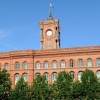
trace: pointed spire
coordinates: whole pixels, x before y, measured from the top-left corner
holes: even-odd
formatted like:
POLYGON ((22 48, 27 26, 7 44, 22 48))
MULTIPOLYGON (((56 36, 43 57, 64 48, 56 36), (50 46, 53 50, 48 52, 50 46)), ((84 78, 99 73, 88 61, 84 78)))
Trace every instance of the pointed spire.
POLYGON ((49 16, 48 20, 52 20, 53 19, 52 14, 52 9, 53 7, 51 2, 50 4, 50 9, 49 16))

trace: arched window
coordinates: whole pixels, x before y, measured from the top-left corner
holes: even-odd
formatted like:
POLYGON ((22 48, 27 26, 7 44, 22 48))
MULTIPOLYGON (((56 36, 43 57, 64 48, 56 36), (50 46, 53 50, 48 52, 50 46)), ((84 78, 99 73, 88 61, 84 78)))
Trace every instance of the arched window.
POLYGON ((80 59, 78 61, 78 66, 81 67, 83 66, 83 61, 84 60, 80 59))
POLYGON ((49 73, 45 72, 47 73, 44 73, 44 78, 45 76, 46 80, 49 80, 49 73))
POLYGON ((36 73, 35 75, 36 79, 39 75, 40 77, 40 73, 36 73))
POLYGON ((0 71, 2 69, 2 65, 0 63, 0 71))
POLYGON ((65 68, 66 65, 64 60, 62 60, 61 63, 61 68, 65 68))
POLYGON ((40 62, 38 62, 40 61, 36 62, 36 69, 40 69, 40 62))
POLYGON ((100 81, 100 70, 96 72, 97 77, 100 81))
POLYGON ((28 67, 28 65, 26 61, 24 62, 23 63, 23 69, 27 69, 28 67))
POLYGON ((87 63, 88 67, 92 67, 92 59, 90 57, 87 61, 87 63))
POLYGON ((57 67, 57 61, 55 59, 52 63, 52 67, 55 68, 57 67))
POLYGON ((81 81, 81 79, 83 72, 81 71, 79 72, 78 73, 78 80, 81 81))
POLYGON ((52 74, 52 81, 56 81, 57 79, 57 73, 55 72, 53 73, 52 74))
POLYGON ((70 67, 74 67, 74 60, 72 58, 70 61, 70 67))
POLYGON ((44 68, 47 69, 48 69, 48 62, 46 60, 44 63, 44 68))
POLYGON ((16 62, 15 65, 15 69, 20 69, 20 65, 19 62, 16 62))
POLYGON ((70 75, 74 81, 75 77, 75 76, 73 71, 71 71, 70 74, 70 75))
POLYGON ((100 59, 99 57, 96 61, 98 67, 99 65, 100 67, 100 59))
POLYGON ((28 74, 26 73, 24 73, 23 76, 24 81, 28 81, 28 74))
POLYGON ((9 68, 9 66, 7 62, 5 65, 5 69, 8 70, 9 68))
POLYGON ((20 76, 17 72, 17 74, 15 74, 15 86, 16 84, 20 78, 20 76))

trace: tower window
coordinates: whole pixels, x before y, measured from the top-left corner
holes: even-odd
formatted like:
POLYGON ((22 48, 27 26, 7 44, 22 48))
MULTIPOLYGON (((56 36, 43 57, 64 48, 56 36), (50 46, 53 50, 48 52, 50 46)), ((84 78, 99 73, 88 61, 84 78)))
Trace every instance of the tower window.
POLYGON ((57 26, 56 29, 57 31, 57 26))

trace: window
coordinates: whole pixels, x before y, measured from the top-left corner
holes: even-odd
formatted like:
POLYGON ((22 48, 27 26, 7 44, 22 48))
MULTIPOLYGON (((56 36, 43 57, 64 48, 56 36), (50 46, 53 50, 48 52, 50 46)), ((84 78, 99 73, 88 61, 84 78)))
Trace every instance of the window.
POLYGON ((44 78, 45 76, 46 80, 49 80, 49 74, 48 73, 44 73, 44 78))
POLYGON ((44 63, 44 68, 47 69, 48 67, 48 62, 46 60, 44 63))
POLYGON ((72 70, 70 73, 70 75, 74 81, 75 78, 74 73, 72 70))
POLYGON ((36 73, 35 77, 36 75, 36 79, 39 75, 40 77, 40 73, 36 73))
POLYGON ((92 59, 89 58, 87 61, 87 63, 88 67, 92 67, 92 59))
POLYGON ((23 63, 23 69, 27 69, 28 67, 28 65, 26 61, 23 63))
POLYGON ((96 61, 98 67, 99 65, 100 67, 100 59, 99 57, 96 61))
POLYGON ((15 74, 15 86, 16 84, 20 78, 20 75, 19 74, 15 74))
POLYGON ((63 59, 61 62, 61 68, 65 68, 65 61, 63 59))
POLYGON ((25 72, 23 75, 23 77, 24 81, 28 81, 28 76, 25 72))
POLYGON ((70 67, 74 67, 74 62, 72 58, 70 61, 70 67))
POLYGON ((7 62, 5 65, 5 69, 8 70, 9 68, 9 66, 7 62))
POLYGON ((53 73, 52 74, 52 81, 56 81, 57 79, 57 73, 55 72, 53 73))
POLYGON ((36 62, 36 69, 40 69, 40 62, 36 62))
POLYGON ((57 66, 57 62, 54 60, 52 63, 53 68, 56 68, 57 66))
POLYGON ((98 79, 100 80, 100 71, 97 71, 96 74, 98 79))
POLYGON ((82 59, 79 59, 78 62, 78 66, 81 67, 83 66, 83 62, 82 59))
POLYGON ((83 72, 78 72, 78 80, 81 81, 81 79, 83 72))
POLYGON ((20 69, 20 65, 19 62, 16 62, 15 67, 15 69, 20 69))

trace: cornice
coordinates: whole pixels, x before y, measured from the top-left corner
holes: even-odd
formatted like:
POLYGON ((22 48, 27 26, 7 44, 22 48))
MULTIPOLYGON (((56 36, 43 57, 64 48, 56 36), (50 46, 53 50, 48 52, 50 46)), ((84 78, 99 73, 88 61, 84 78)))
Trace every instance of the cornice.
POLYGON ((91 46, 89 47, 82 47, 68 48, 55 49, 49 50, 35 50, 34 56, 39 56, 52 55, 64 55, 62 54, 66 55, 65 54, 69 55, 73 54, 71 55, 78 55, 83 54, 81 55, 86 54, 93 54, 100 53, 100 46, 91 46))
POLYGON ((4 52, 0 53, 0 59, 7 58, 12 58, 25 57, 44 56, 56 55, 60 56, 61 55, 78 55, 76 56, 81 55, 85 55, 92 54, 96 55, 96 54, 100 53, 100 46, 92 46, 88 47, 82 47, 68 48, 53 49, 49 50, 20 50, 14 51, 4 52))
POLYGON ((34 52, 34 50, 16 50, 18 51, 14 51, 4 52, 0 53, 0 59, 5 58, 20 57, 22 57, 27 56, 25 57, 29 56, 33 56, 34 52))

